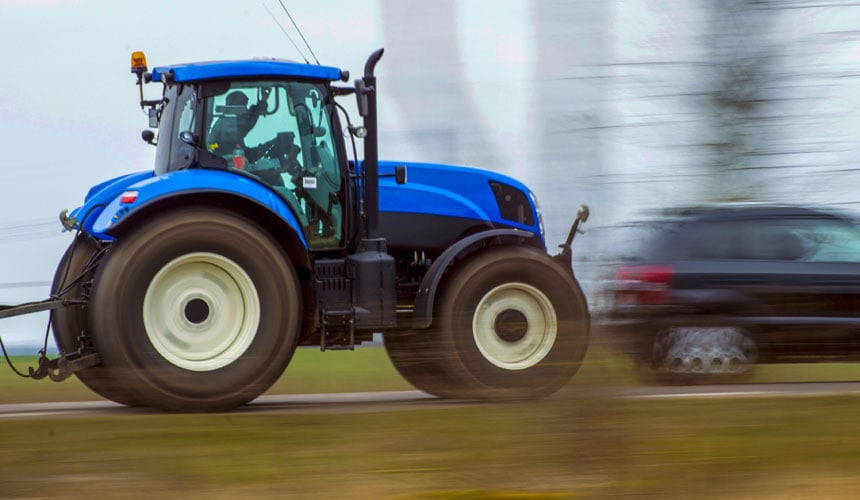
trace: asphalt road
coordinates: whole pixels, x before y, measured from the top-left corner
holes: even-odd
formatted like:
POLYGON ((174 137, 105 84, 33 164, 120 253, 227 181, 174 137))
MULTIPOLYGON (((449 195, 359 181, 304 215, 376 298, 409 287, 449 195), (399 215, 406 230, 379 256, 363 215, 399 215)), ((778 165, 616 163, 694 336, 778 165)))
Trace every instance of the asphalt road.
MULTIPOLYGON (((350 413, 407 410, 419 408, 438 408, 479 404, 471 401, 445 400, 436 398, 419 391, 284 395, 269 395, 260 397, 249 404, 233 411, 232 414, 341 412, 350 413)), ((817 397, 837 395, 849 395, 860 396, 860 382, 826 383, 756 384, 673 387, 619 387, 602 393, 612 397, 635 399, 676 398, 750 397, 767 397, 800 396, 817 397)), ((127 407, 107 401, 90 401, 86 402, 63 402, 8 404, 0 405, 0 420, 103 415, 112 415, 116 416, 154 414, 160 413, 153 410, 127 407)))

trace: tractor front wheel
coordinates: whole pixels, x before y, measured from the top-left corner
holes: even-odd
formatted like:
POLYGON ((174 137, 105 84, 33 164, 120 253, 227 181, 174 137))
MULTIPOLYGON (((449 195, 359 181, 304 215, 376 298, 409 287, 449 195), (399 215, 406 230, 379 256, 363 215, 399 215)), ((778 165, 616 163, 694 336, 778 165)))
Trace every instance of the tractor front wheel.
POLYGON ((460 396, 456 381, 452 381, 444 363, 445 357, 440 350, 438 338, 433 332, 426 330, 410 330, 408 331, 394 331, 385 333, 383 338, 385 348, 391 362, 401 376, 414 387, 422 391, 435 396, 445 398, 456 398, 460 396))
POLYGON ((576 373, 587 350, 589 323, 587 306, 582 292, 571 274, 558 265, 545 253, 529 247, 500 247, 477 254, 453 270, 445 284, 437 310, 433 332, 438 338, 438 351, 444 353, 441 363, 460 396, 484 399, 518 399, 542 397, 557 391, 576 373))

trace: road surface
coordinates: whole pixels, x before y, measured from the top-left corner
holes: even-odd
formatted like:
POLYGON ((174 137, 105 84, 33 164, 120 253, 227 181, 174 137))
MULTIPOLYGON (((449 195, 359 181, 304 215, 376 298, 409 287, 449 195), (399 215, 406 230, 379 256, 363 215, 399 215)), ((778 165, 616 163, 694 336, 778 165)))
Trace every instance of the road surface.
MULTIPOLYGON (((471 401, 445 400, 436 398, 419 391, 392 391, 386 392, 337 393, 325 394, 277 395, 263 396, 230 413, 247 414, 279 412, 284 413, 305 413, 338 412, 349 413, 406 410, 421 408, 438 408, 479 404, 471 401)), ((835 383, 748 384, 683 387, 622 387, 600 391, 612 397, 635 399, 728 397, 763 397, 802 396, 817 397, 835 395, 860 395, 860 382, 841 382, 835 383)), ((0 405, 0 420, 76 416, 107 415, 136 415, 161 413, 153 410, 127 407, 107 401, 26 403, 0 405)))

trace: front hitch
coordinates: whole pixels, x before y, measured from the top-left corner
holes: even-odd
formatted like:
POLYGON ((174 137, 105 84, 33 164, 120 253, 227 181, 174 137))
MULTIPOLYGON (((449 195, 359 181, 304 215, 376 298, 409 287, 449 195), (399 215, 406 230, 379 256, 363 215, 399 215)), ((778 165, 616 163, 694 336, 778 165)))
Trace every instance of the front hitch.
POLYGON ((558 246, 562 249, 561 253, 551 257, 557 262, 567 269, 573 272, 572 261, 572 243, 574 238, 577 233, 583 234, 579 227, 588 220, 590 213, 589 207, 583 203, 578 211, 565 243, 558 246))

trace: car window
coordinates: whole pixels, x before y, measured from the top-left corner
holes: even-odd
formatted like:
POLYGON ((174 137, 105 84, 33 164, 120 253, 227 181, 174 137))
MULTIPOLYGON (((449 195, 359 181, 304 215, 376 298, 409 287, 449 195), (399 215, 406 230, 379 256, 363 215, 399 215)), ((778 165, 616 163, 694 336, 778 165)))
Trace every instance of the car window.
POLYGON ((843 220, 833 219, 790 218, 786 219, 767 218, 723 221, 696 221, 685 224, 663 247, 670 253, 682 259, 705 260, 763 260, 829 262, 860 262, 860 228, 843 220))
POLYGON ((676 246, 682 258, 700 260, 798 260, 803 258, 808 251, 793 225, 769 220, 750 220, 711 221, 701 221, 689 224, 686 230, 681 233, 682 239, 676 246))
POLYGON ((809 220, 806 224, 801 224, 797 231, 798 236, 803 240, 808 252, 804 260, 820 262, 860 262, 860 230, 857 226, 839 221, 816 221, 811 224, 809 220))
POLYGON ((721 221, 717 222, 705 221, 695 221, 684 225, 677 235, 677 241, 671 244, 682 258, 701 260, 750 259, 767 259, 767 244, 762 241, 761 235, 751 228, 747 221, 721 221))

